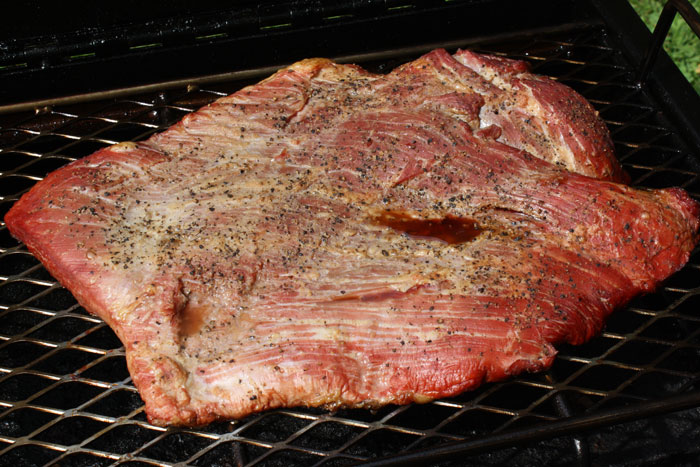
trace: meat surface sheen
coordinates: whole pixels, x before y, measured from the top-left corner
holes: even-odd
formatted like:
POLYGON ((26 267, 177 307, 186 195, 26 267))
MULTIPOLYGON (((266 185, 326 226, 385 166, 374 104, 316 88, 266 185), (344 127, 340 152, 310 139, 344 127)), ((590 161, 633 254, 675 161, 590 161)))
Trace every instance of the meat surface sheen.
POLYGON ((140 143, 122 143, 99 151, 50 174, 14 205, 5 218, 8 227, 87 310, 106 320, 125 345, 128 366, 152 424, 197 425, 285 406, 370 407, 447 397, 525 371, 543 370, 552 364, 557 342, 582 343, 600 330, 607 315, 639 293, 650 291, 685 263, 697 240, 699 206, 682 189, 640 190, 618 183, 626 178, 612 154, 610 138, 590 106, 573 91, 548 79, 530 74, 523 63, 461 51, 453 56, 438 49, 383 76, 321 59, 304 60, 188 116, 168 130, 140 143))

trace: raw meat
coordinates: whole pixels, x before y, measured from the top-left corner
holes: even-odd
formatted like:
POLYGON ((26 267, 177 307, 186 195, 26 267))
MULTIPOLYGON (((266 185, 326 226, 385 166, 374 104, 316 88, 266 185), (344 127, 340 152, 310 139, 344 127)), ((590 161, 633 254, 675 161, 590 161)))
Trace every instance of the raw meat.
MULTIPOLYGON (((501 134, 499 141, 529 152, 543 159, 578 173, 602 179, 624 182, 630 181, 615 158, 612 142, 606 127, 595 111, 583 97, 553 80, 529 73, 526 62, 479 54, 464 49, 455 55, 456 60, 467 67, 468 71, 459 68, 460 74, 469 87, 485 97, 485 104, 479 113, 481 126, 492 125, 498 127, 501 134)), ((450 62, 445 56, 442 62, 450 62)))
POLYGON ((583 343, 601 329, 607 315, 639 293, 649 291, 685 263, 697 240, 699 206, 681 189, 638 190, 619 183, 625 176, 612 155, 609 136, 589 105, 573 91, 550 80, 527 73, 522 63, 460 51, 454 57, 439 49, 384 76, 321 59, 305 60, 196 112, 168 130, 140 143, 123 143, 102 150, 50 174, 17 202, 5 218, 7 225, 88 310, 106 320, 125 345, 128 367, 145 403, 149 420, 155 424, 195 425, 283 406, 372 407, 445 397, 525 371, 537 371, 551 366, 557 342, 583 343))

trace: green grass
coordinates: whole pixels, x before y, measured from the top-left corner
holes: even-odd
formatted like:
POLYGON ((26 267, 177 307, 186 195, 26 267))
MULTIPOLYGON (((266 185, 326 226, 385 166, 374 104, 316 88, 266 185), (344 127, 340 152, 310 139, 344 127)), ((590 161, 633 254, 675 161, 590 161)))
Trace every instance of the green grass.
MULTIPOLYGON (((700 93, 700 41, 678 13, 664 44, 664 48, 698 93, 700 93)), ((666 0, 628 0, 649 28, 653 30, 666 0)), ((691 5, 700 12, 700 0, 690 0, 691 5)))

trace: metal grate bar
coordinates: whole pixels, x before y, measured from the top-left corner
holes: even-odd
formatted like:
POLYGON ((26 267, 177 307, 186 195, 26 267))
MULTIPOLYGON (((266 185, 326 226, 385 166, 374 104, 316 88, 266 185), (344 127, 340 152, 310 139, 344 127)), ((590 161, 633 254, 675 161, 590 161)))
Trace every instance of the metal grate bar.
MULTIPOLYGON (((69 105, 105 99, 121 98, 151 92, 157 92, 174 89, 186 88, 195 90, 203 86, 240 80, 261 79, 289 64, 280 63, 275 65, 217 74, 121 88, 62 97, 17 103, 6 105, 0 105, 0 114, 20 112, 37 109, 44 109, 48 111, 54 106, 69 105)), ((383 51, 337 56, 331 58, 338 63, 361 63, 417 56, 439 47, 450 49, 466 47, 482 42, 487 38, 481 37, 472 38, 424 44, 417 46, 405 47, 383 51)), ((566 31, 579 28, 587 28, 591 26, 591 21, 585 21, 534 30, 530 33, 566 31)), ((497 38, 521 38, 524 34, 520 31, 500 34, 497 38)), ((488 40, 493 40, 495 36, 489 36, 488 40)))
POLYGON ((463 442, 445 445, 417 453, 408 453, 364 463, 368 467, 380 467, 396 465, 415 465, 429 460, 433 462, 452 458, 469 453, 474 453, 555 436, 562 436, 613 424, 623 423, 627 421, 651 417, 655 415, 696 407, 700 404, 700 390, 649 403, 642 406, 625 407, 620 409, 565 419, 538 427, 533 427, 463 442))

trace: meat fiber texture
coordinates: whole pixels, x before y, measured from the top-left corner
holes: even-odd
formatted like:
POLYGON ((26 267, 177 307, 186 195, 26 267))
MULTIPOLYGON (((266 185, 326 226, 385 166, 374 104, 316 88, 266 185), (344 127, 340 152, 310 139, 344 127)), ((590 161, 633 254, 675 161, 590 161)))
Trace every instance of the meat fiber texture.
POLYGON ((267 409, 288 406, 375 407, 445 398, 526 371, 546 370, 553 362, 556 343, 582 343, 601 330, 606 316, 638 294, 651 290, 685 263, 697 240, 699 206, 681 189, 643 190, 627 187, 605 126, 584 98, 554 80, 530 74, 524 62, 460 51, 453 55, 438 49, 383 76, 323 59, 304 60, 193 113, 171 128, 140 143, 127 142, 106 148, 53 172, 16 203, 5 218, 8 227, 87 310, 108 322, 124 344, 128 366, 151 423, 162 425, 202 425, 221 418, 236 418, 267 409))

